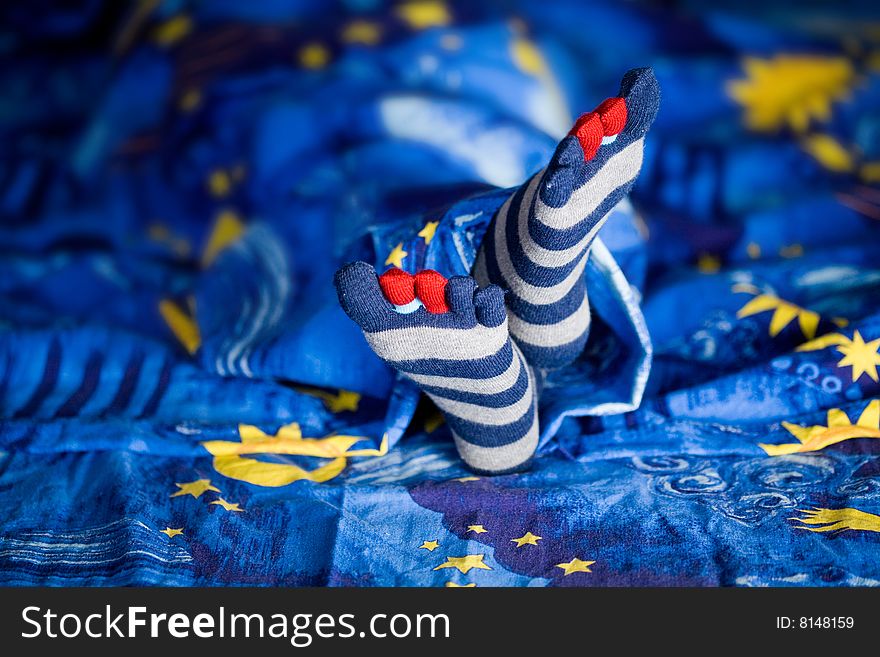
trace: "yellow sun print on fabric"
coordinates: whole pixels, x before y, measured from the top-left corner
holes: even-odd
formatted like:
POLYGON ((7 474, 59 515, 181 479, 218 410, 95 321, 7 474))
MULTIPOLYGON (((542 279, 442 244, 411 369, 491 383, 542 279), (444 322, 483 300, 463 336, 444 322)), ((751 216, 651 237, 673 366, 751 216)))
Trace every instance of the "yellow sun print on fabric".
POLYGON ((878 351, 880 347, 880 339, 865 343, 859 332, 855 331, 853 339, 847 343, 841 344, 836 349, 845 356, 837 365, 842 366, 851 366, 853 382, 857 380, 864 373, 874 381, 878 382, 878 374, 877 367, 880 363, 880 355, 878 351))
POLYGON ((769 456, 817 451, 834 444, 849 440, 866 438, 880 439, 880 400, 873 400, 864 409, 854 424, 842 409, 832 409, 827 412, 827 425, 803 426, 782 421, 782 426, 800 442, 795 443, 777 444, 758 444, 769 456))
POLYGON ((811 340, 815 337, 820 319, 819 313, 809 310, 770 294, 758 294, 741 308, 737 313, 737 318, 744 318, 773 310, 769 328, 769 336, 775 337, 796 318, 803 334, 807 339, 811 340))
POLYGON ((813 121, 825 121, 830 120, 833 102, 847 99, 855 83, 856 74, 850 59, 840 56, 800 55, 781 54, 769 58, 747 57, 743 62, 744 78, 730 81, 726 88, 729 96, 743 107, 745 124, 750 129, 759 132, 775 132, 783 128, 789 128, 798 133, 804 133, 813 121))
POLYGON ((862 375, 866 375, 874 381, 878 383, 878 368, 880 361, 880 338, 866 342, 858 330, 855 330, 852 339, 841 333, 831 333, 799 346, 796 351, 816 351, 832 346, 836 346, 837 351, 844 356, 838 363, 838 367, 852 367, 852 381, 856 382, 862 375))
POLYGON ((794 517, 789 519, 793 521, 803 523, 803 525, 796 525, 797 528, 813 532, 838 532, 846 530, 880 532, 880 515, 876 515, 853 508, 831 509, 823 508, 815 508, 810 510, 799 510, 803 517, 794 517))
POLYGON ((216 471, 224 476, 260 486, 279 487, 301 480, 322 483, 337 476, 345 469, 349 456, 382 456, 388 452, 387 433, 383 438, 380 448, 351 449, 353 445, 367 439, 361 436, 333 435, 322 438, 303 438, 298 422, 282 426, 274 435, 269 435, 254 425, 239 425, 240 442, 219 440, 202 442, 202 446, 214 456, 213 464, 216 471), (283 456, 294 455, 327 458, 331 461, 311 471, 289 462, 272 462, 249 458, 244 455, 260 455, 283 456))

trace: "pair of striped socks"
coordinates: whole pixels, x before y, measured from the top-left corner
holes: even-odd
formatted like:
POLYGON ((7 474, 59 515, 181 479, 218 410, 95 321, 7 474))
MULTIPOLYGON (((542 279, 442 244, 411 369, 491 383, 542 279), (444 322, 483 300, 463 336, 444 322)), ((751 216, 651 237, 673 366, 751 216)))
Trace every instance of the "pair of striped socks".
POLYGON ((471 469, 484 474, 502 474, 527 468, 538 443, 537 380, 542 370, 555 369, 572 362, 583 350, 590 330, 590 307, 583 274, 593 240, 610 210, 629 192, 641 167, 644 138, 659 109, 659 88, 651 69, 633 69, 624 76, 619 93, 578 119, 568 136, 560 142, 548 166, 512 192, 491 221, 470 276, 447 278, 428 269, 413 276, 395 268, 379 277, 371 266, 360 261, 343 266, 334 277, 342 309, 359 325, 372 349, 395 369, 416 383, 443 412, 461 456, 471 469))

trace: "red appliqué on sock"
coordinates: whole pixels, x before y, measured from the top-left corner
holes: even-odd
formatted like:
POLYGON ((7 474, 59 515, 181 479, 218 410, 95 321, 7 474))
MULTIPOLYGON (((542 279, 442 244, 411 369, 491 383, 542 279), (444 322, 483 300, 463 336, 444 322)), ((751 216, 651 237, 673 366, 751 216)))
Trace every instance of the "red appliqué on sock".
POLYGON ((582 147, 585 161, 591 160, 596 154, 602 143, 602 138, 616 135, 623 131, 627 118, 627 109, 625 99, 617 97, 605 99, 593 112, 585 113, 578 118, 569 134, 577 137, 582 147))
POLYGON ((604 128, 604 137, 616 135, 623 131, 626 124, 627 116, 627 109, 625 99, 618 97, 605 99, 595 110, 599 116, 604 128))
POLYGON ((593 158, 601 145, 602 139, 604 135, 604 128, 601 120, 599 116, 596 112, 590 112, 580 116, 575 123, 569 134, 577 137, 583 149, 585 161, 593 158))
POLYGON ((445 299, 445 291, 448 280, 439 273, 433 270, 424 270, 417 273, 414 278, 416 294, 423 304, 428 312, 436 314, 448 312, 449 308, 445 299))
POLYGON ((408 304, 415 300, 415 280, 412 275, 398 268, 391 268, 379 277, 379 284, 386 298, 394 305, 401 306, 408 304))

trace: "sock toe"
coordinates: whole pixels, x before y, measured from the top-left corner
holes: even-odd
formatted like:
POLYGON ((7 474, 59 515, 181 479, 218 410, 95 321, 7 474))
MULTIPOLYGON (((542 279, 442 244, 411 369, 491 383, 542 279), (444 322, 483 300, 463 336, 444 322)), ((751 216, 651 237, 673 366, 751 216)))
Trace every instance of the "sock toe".
POLYGON ((481 324, 488 327, 495 327, 500 325, 505 321, 506 313, 503 290, 498 285, 489 285, 489 286, 476 292, 474 299, 474 304, 477 321, 481 324))
POLYGON ((388 313, 393 312, 392 306, 386 299, 381 289, 377 275, 373 267, 367 263, 358 261, 346 264, 336 272, 334 283, 341 306, 348 316, 360 326, 363 331, 375 331, 384 328, 387 323, 388 313))
POLYGON ((630 139, 636 139, 643 136, 648 130, 656 117, 659 108, 660 98, 660 90, 659 85, 652 68, 645 67, 630 70, 623 77, 620 88, 619 96, 625 99, 627 110, 627 122, 625 130, 630 139))
POLYGON ((477 285, 473 278, 469 276, 456 276, 450 278, 446 286, 446 301, 450 311, 458 314, 472 316, 474 311, 474 295, 477 285))
POLYGON ((586 152, 579 139, 576 135, 572 134, 563 139, 557 147, 553 157, 547 167, 539 192, 544 203, 552 207, 562 207, 569 199, 573 191, 582 185, 587 175, 585 165, 586 152))

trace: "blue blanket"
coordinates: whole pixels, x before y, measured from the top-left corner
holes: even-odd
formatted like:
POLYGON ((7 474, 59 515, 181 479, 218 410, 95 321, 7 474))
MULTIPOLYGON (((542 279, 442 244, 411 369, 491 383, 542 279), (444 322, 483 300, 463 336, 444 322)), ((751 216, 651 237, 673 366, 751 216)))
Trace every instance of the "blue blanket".
POLYGON ((337 586, 880 585, 880 60, 877 8, 758 3, 466 2, 443 0, 156 1, 131 4, 87 0, 14 4, 0 8, 3 99, 0 112, 0 585, 332 585, 337 586), (438 411, 376 358, 337 304, 330 279, 341 262, 357 257, 377 265, 465 274, 502 193, 541 168, 578 114, 612 93, 627 68, 652 65, 664 94, 633 197, 615 207, 585 270, 595 321, 586 350, 574 364, 552 374, 542 395, 540 455, 529 473, 476 477, 463 468, 438 411))

